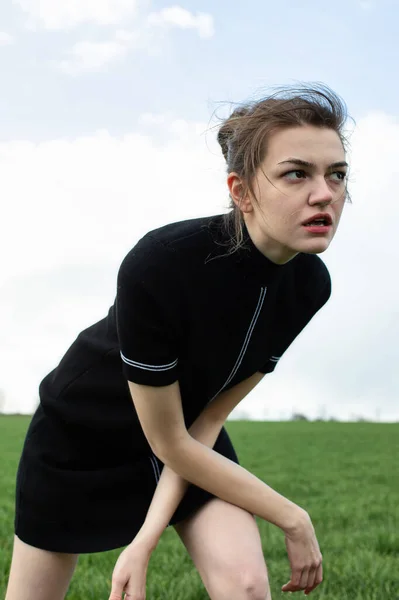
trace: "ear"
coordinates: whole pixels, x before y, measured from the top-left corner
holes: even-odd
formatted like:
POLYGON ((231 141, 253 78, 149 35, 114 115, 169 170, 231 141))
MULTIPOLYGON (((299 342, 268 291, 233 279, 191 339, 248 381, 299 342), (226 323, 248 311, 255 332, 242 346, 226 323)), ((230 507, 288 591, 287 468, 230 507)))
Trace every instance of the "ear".
POLYGON ((229 189, 230 195, 232 199, 239 209, 244 212, 251 212, 252 208, 252 203, 250 198, 250 194, 249 190, 245 191, 245 184, 236 172, 232 172, 228 174, 227 180, 227 184, 229 189))

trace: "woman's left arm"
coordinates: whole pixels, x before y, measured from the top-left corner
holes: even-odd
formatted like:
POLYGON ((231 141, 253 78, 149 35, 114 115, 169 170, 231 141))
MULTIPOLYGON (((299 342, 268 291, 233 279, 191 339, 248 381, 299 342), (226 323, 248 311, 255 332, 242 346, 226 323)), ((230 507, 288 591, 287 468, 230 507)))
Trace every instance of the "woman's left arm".
MULTIPOLYGON (((144 523, 132 542, 121 554, 116 564, 113 575, 113 585, 110 600, 120 600, 123 592, 131 594, 141 594, 145 593, 146 574, 150 555, 157 545, 162 534, 187 490, 189 483, 165 464, 144 523)), ((228 416, 237 405, 259 382, 266 375, 258 371, 250 377, 228 390, 220 394, 209 404, 205 408, 188 430, 191 437, 212 449, 228 416)))
MULTIPOLYGON (((151 547, 155 548, 163 531, 168 525, 170 520, 188 488, 189 483, 165 464, 144 523, 136 537, 145 541, 151 547)), ((264 373, 256 372, 255 374, 230 389, 220 394, 209 404, 205 408, 188 430, 191 436, 202 444, 212 448, 215 443, 226 420, 231 412, 237 405, 260 381, 264 377, 264 373)))

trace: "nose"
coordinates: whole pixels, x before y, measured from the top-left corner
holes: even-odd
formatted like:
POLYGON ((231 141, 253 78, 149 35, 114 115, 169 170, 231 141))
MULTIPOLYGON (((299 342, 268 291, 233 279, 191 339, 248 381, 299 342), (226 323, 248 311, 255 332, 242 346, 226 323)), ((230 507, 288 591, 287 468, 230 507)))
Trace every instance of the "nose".
POLYGON ((310 193, 309 198, 309 202, 311 205, 320 204, 327 204, 332 202, 333 198, 333 193, 328 184, 323 176, 315 179, 314 185, 310 193))

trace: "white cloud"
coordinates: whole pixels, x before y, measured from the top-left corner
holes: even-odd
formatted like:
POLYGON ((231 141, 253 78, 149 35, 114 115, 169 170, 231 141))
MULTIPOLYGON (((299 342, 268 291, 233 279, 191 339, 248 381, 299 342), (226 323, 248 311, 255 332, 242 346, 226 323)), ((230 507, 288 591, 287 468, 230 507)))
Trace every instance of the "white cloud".
POLYGON ((0 32, 0 46, 4 45, 8 45, 13 44, 15 40, 14 36, 11 35, 5 32, 0 32))
MULTIPOLYGON (((201 38, 210 38, 214 33, 213 17, 205 13, 194 14, 178 6, 173 6, 151 14, 137 23, 134 30, 118 28, 108 40, 92 40, 82 39, 67 51, 64 59, 49 62, 70 75, 77 75, 90 71, 100 71, 111 63, 122 59, 132 50, 145 49, 148 54, 159 54, 163 40, 158 28, 176 27, 195 30, 201 38)), ((85 23, 94 23, 98 25, 124 25, 138 15, 138 8, 149 4, 149 0, 70 0, 66 2, 56 2, 52 0, 13 0, 29 17, 28 27, 34 29, 38 26, 51 30, 66 30, 85 23)))
POLYGON ((12 0, 14 4, 18 5, 23 11, 27 13, 30 19, 30 26, 39 25, 47 29, 52 30, 69 29, 81 24, 90 22, 100 25, 117 25, 125 22, 125 20, 136 16, 138 9, 138 0, 69 0, 65 1, 55 0, 12 0))
POLYGON ((201 38, 209 38, 213 36, 215 32, 213 18, 210 14, 204 13, 196 13, 195 15, 189 11, 179 6, 175 5, 175 6, 168 7, 158 12, 151 13, 148 17, 148 24, 155 26, 172 26, 184 29, 195 29, 201 38))
MULTIPOLYGON (((179 208, 166 206, 164 195, 169 200, 166 190, 179 183, 177 199, 185 199, 199 164, 208 169, 215 170, 215 158, 209 148, 213 145, 208 138, 208 148, 201 135, 207 128, 206 124, 189 122, 179 119, 166 118, 153 129, 148 116, 147 134, 132 132, 120 137, 113 137, 105 129, 70 141, 58 139, 35 144, 28 141, 0 142, 0 149, 0 197, 8 199, 4 221, 18 223, 19 237, 15 238, 15 231, 5 229, 0 237, 0 255, 8 246, 13 248, 14 260, 2 265, 2 278, 32 273, 32 269, 57 267, 64 257, 65 243, 69 257, 73 260, 81 255, 82 249, 89 250, 89 257, 104 258, 109 251, 101 244, 96 243, 101 240, 109 224, 107 210, 117 202, 123 218, 114 217, 129 238, 130 227, 126 225, 126 216, 134 216, 138 196, 154 203, 154 208, 164 214, 172 209, 179 213, 179 208), (81 243, 70 238, 71 227, 78 238, 87 227, 90 231, 89 239, 82 235, 81 243), (49 244, 54 246, 54 250, 48 254, 49 244), (18 219, 23 209, 24 219, 18 219), (154 170, 158 174, 154 180, 154 170), (28 257, 25 251, 30 248, 28 257), (45 232, 45 239, 40 235, 45 232)), ((203 208, 206 188, 210 185, 210 198, 206 204, 209 208, 215 200, 215 189, 214 175, 204 173, 204 183, 197 185, 190 209, 203 208)), ((149 213, 147 221, 152 220, 149 213)))
POLYGON ((56 63, 59 68, 65 72, 72 75, 76 75, 86 71, 97 71, 101 70, 109 63, 122 58, 129 52, 129 44, 123 41, 113 40, 115 41, 95 42, 91 42, 85 41, 76 43, 68 53, 68 58, 56 63))
POLYGON ((167 26, 195 29, 202 38, 213 36, 213 21, 210 15, 200 14, 196 16, 179 7, 170 7, 158 13, 153 13, 141 25, 134 30, 118 29, 110 40, 100 41, 81 41, 76 43, 67 53, 65 58, 60 61, 51 61, 56 67, 71 75, 78 75, 90 71, 101 71, 111 63, 122 59, 134 50, 145 50, 147 54, 155 55, 160 53, 164 40, 159 30, 160 25, 163 29, 167 26))
POLYGON ((35 144, 28 141, 0 142, 0 197, 7 198, 2 215, 3 220, 9 224, 0 235, 0 255, 8 257, 2 264, 0 279, 0 360, 1 366, 0 389, 4 389, 7 399, 6 410, 32 411, 40 378, 57 363, 79 331, 104 316, 114 299, 117 269, 123 257, 145 232, 166 222, 219 211, 218 202, 227 198, 221 189, 223 168, 220 156, 216 159, 201 135, 207 124, 167 119, 153 131, 150 122, 146 127, 152 134, 132 132, 120 137, 112 137, 106 130, 68 141, 60 139, 35 144), (22 355, 24 377, 20 376, 22 355))
MULTIPOLYGON (((2 216, 7 226, 0 237, 0 256, 8 256, 2 264, 0 290, 0 363, 2 367, 0 386, 6 393, 6 410, 32 410, 40 379, 55 366, 80 331, 105 316, 115 297, 117 269, 123 257, 147 231, 167 223, 203 215, 225 212, 228 200, 223 163, 212 133, 202 136, 209 125, 145 113, 140 121, 140 129, 117 138, 104 131, 71 140, 53 140, 36 144, 26 141, 0 143, 0 197, 7 198, 2 216)), ((332 298, 288 350, 275 370, 239 407, 257 418, 287 418, 294 409, 314 417, 323 414, 349 420, 359 414, 384 420, 398 419, 397 391, 398 383, 399 285, 395 276, 399 257, 395 227, 399 219, 399 206, 395 193, 399 170, 395 156, 399 141, 399 121, 379 112, 359 120, 352 142, 352 186, 353 204, 345 207, 339 231, 329 250, 322 256, 331 271, 333 287, 332 298)))
POLYGON ((161 39, 154 39, 153 32, 145 28, 138 30, 132 31, 121 29, 117 30, 111 39, 103 41, 82 41, 78 42, 66 53, 66 57, 60 61, 51 61, 57 68, 71 75, 79 75, 89 71, 100 71, 107 67, 109 64, 122 59, 131 51, 136 50, 145 49, 148 54, 154 54, 159 53, 161 39))

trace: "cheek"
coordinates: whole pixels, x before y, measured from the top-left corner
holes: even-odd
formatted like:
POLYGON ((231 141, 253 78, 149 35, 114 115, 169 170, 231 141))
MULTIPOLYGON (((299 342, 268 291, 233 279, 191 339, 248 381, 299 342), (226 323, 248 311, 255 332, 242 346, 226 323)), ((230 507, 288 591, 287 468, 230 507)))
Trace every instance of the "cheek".
POLYGON ((335 206, 335 210, 334 210, 336 222, 338 223, 342 215, 343 210, 345 202, 343 201, 336 205, 335 206))

